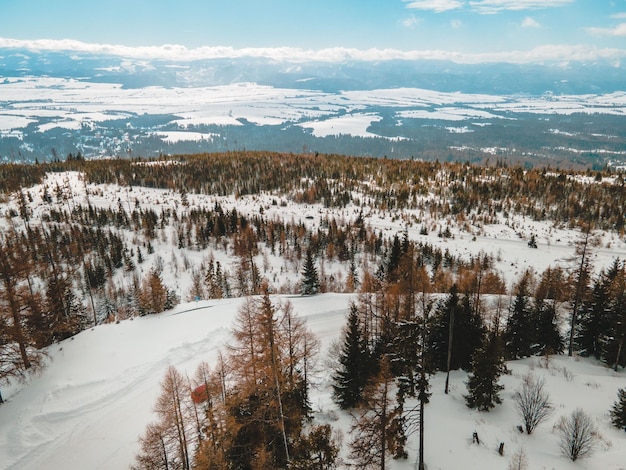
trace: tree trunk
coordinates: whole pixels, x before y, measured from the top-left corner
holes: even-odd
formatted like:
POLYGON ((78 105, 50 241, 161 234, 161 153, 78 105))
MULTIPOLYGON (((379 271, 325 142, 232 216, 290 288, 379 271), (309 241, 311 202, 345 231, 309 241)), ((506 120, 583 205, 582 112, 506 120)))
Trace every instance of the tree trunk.
POLYGON ((9 287, 5 285, 7 298, 13 321, 14 337, 18 344, 24 368, 27 369, 31 368, 31 363, 26 348, 26 339, 22 329, 19 311, 19 306, 15 297, 14 286, 9 287))
POLYGON ((418 470, 425 470, 424 457, 424 413, 425 405, 423 400, 420 400, 419 411, 419 449, 418 466, 418 470))
POLYGON ((8 242, 7 245, 3 245, 0 250, 0 281, 4 286, 4 296, 7 302, 12 319, 13 325, 13 338, 18 344, 24 369, 29 369, 31 365, 26 348, 26 339, 21 323, 19 302, 16 298, 17 286, 18 281, 17 273, 18 268, 15 264, 17 263, 15 259, 9 258, 7 251, 12 249, 8 242))
POLYGON ((219 372, 221 391, 221 395, 222 403, 226 403, 226 380, 225 376, 226 376, 224 363, 223 359, 222 354, 220 351, 219 353, 220 368, 219 372))
POLYGON ((571 319, 569 342, 568 349, 568 356, 572 357, 576 322, 577 318, 577 312, 581 298, 582 284, 585 278, 584 271, 587 253, 588 240, 589 240, 590 225, 587 224, 585 234, 582 246, 581 259, 578 274, 578 278, 576 283, 575 294, 571 319))
POLYGON ((455 309, 454 306, 451 310, 450 314, 449 333, 448 341, 447 364, 447 371, 445 383, 445 394, 448 394, 449 390, 449 379, 452 351, 453 332, 454 326, 454 316, 455 309))
POLYGON ((614 371, 616 371, 617 372, 619 364, 619 360, 620 358, 623 345, 624 341, 624 335, 622 335, 619 343, 615 361, 614 366, 614 371))
POLYGON ((386 460, 386 454, 387 450, 386 445, 387 440, 386 437, 388 425, 387 420, 387 409, 388 405, 387 401, 388 397, 388 380, 385 380, 384 385, 383 399, 383 403, 381 409, 381 425, 380 427, 381 433, 380 437, 381 441, 381 456, 380 469, 385 470, 386 460))
POLYGON ((271 360, 277 396, 281 429, 286 460, 289 464, 290 458, 287 438, 286 433, 285 422, 281 394, 276 356, 274 336, 274 330, 272 322, 272 318, 270 318, 268 327, 269 329, 269 336, 271 360))
POLYGON ((181 461, 184 470, 190 470, 190 465, 188 447, 185 429, 185 418, 182 411, 182 406, 180 396, 180 391, 178 387, 174 391, 176 421, 179 441, 181 461))
POLYGON ((169 463, 167 455, 167 451, 165 443, 161 434, 159 436, 159 441, 161 445, 161 448, 163 461, 165 465, 165 470, 169 470, 169 463))
POLYGON ((425 470, 424 453, 424 437, 425 433, 424 426, 424 418, 427 387, 426 376, 426 350, 427 334, 428 314, 429 308, 426 301, 426 293, 422 292, 422 305, 423 319, 421 339, 420 371, 421 385, 422 390, 420 390, 419 417, 419 443, 418 466, 418 470, 425 470))

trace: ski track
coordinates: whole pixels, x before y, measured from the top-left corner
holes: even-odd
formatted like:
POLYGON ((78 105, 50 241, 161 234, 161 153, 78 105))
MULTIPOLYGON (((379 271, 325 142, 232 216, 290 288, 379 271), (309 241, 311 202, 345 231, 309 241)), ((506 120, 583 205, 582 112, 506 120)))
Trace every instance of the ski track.
MULTIPOLYGON (((222 327, 209 331, 197 341, 186 341, 167 349, 158 361, 146 363, 124 369, 115 380, 101 380, 75 384, 67 383, 52 390, 42 391, 34 404, 23 409, 7 431, 7 447, 15 457, 14 461, 6 462, 6 470, 17 470, 47 468, 76 468, 72 462, 71 450, 77 442, 84 441, 84 436, 89 435, 88 429, 108 416, 120 397, 139 397, 146 395, 144 402, 148 407, 152 407, 159 389, 154 387, 154 377, 161 378, 169 365, 186 364, 196 358, 208 358, 212 357, 228 335, 228 330, 222 327), (67 448, 67 456, 55 450, 67 448), (56 454, 51 462, 50 454, 56 454)), ((203 310, 211 307, 200 307, 176 313, 186 313, 192 310, 203 310)), ((99 439, 108 439, 110 436, 98 435, 99 439)), ((36 383, 32 383, 31 388, 36 389, 36 383)), ((99 468, 107 468, 103 463, 99 468)), ((18 395, 14 400, 19 401, 18 395)))

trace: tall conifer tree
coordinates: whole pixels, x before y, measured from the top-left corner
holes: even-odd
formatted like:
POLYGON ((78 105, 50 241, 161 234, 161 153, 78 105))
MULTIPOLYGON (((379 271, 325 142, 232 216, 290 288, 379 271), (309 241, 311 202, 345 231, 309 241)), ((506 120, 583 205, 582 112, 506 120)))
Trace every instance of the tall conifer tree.
POLYGON ((358 312, 356 305, 352 304, 350 310, 347 327, 344 334, 344 338, 340 358, 339 356, 340 369, 336 371, 333 377, 333 394, 336 401, 342 409, 349 409, 359 404, 362 400, 364 389, 368 379, 368 365, 371 360, 361 328, 358 312))
POLYGON ((527 270, 516 287, 516 296, 510 313, 508 319, 503 337, 505 344, 505 353, 508 358, 513 359, 529 356, 534 352, 533 347, 536 337, 536 325, 530 300, 530 274, 527 270))
POLYGON ((499 393, 503 390, 504 386, 498 383, 500 376, 506 372, 506 368, 503 357, 503 353, 501 339, 495 332, 491 332, 485 340, 482 347, 477 350, 472 360, 472 372, 467 382, 468 394, 465 396, 468 407, 477 409, 480 411, 488 411, 496 405, 501 403, 501 399, 499 393))
POLYGON ((314 262, 312 254, 310 247, 306 252, 306 256, 303 270, 302 275, 302 285, 301 290, 303 295, 313 295, 318 293, 320 285, 317 269, 314 262))
POLYGON ((601 271, 594 283, 589 298, 584 300, 580 309, 577 327, 576 342, 581 354, 587 356, 591 356, 600 359, 604 350, 609 332, 611 303, 610 292, 611 280, 605 272, 601 271))

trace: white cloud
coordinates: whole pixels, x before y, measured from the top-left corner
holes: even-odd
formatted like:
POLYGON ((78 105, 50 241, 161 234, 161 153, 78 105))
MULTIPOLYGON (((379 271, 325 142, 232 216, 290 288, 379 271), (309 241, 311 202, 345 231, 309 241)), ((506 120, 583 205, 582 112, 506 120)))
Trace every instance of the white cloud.
POLYGON ((609 28, 593 27, 586 28, 586 30, 592 34, 598 35, 609 36, 617 36, 619 37, 626 36, 626 23, 622 23, 617 26, 613 28, 609 28))
MULTIPOLYGON (((529 51, 518 51, 507 53, 502 53, 500 56, 503 62, 520 63, 564 63, 576 61, 613 60, 621 58, 626 58, 626 49, 620 49, 608 48, 600 49, 593 47, 577 45, 546 45, 537 47, 529 51), (508 56, 510 60, 504 58, 508 56)), ((490 56, 494 59, 499 54, 493 54, 490 56)), ((492 62, 496 60, 488 60, 492 62)))
POLYGON ((369 49, 365 50, 344 48, 339 47, 315 50, 308 50, 288 47, 276 48, 251 48, 237 49, 230 47, 202 47, 190 49, 180 45, 172 45, 141 47, 131 47, 119 45, 85 43, 71 40, 23 40, 0 38, 0 48, 23 49, 34 51, 58 51, 117 56, 122 58, 148 60, 169 60, 177 62, 224 58, 264 58, 291 63, 320 62, 340 62, 349 60, 368 61, 403 60, 447 60, 459 63, 482 63, 491 62, 530 63, 559 62, 602 59, 615 61, 626 59, 626 49, 609 48, 601 49, 592 47, 563 45, 547 45, 527 51, 511 51, 496 53, 462 53, 453 51, 425 50, 369 49))
POLYGON ((414 29, 417 24, 421 22, 421 20, 417 18, 413 15, 410 16, 400 21, 400 24, 406 28, 410 29, 414 29))
POLYGON ((541 26, 540 25, 537 21, 530 17, 526 17, 522 22, 521 26, 525 28, 538 28, 541 26))
POLYGON ((623 13, 618 13, 611 15, 611 18, 616 19, 626 19, 626 12, 621 12, 623 13))
MULTIPOLYGON (((464 0, 402 0, 407 3, 406 8, 433 11, 439 13, 452 10, 462 9, 468 4, 475 11, 482 14, 492 14, 507 10, 512 10, 516 11, 547 8, 564 6, 573 2, 576 0, 472 0, 468 2, 464 0)), ((619 17, 620 13, 613 17, 619 17)))
POLYGON ((407 2, 407 8, 413 9, 433 11, 438 13, 462 8, 466 2, 457 0, 402 0, 407 2))
POLYGON ((507 10, 516 10, 516 11, 532 9, 542 9, 552 7, 564 6, 573 2, 575 0, 478 0, 478 1, 469 1, 470 6, 476 11, 482 14, 492 14, 507 10))
POLYGON ((461 20, 455 19, 454 19, 450 21, 450 24, 452 28, 457 29, 461 28, 463 24, 461 20))

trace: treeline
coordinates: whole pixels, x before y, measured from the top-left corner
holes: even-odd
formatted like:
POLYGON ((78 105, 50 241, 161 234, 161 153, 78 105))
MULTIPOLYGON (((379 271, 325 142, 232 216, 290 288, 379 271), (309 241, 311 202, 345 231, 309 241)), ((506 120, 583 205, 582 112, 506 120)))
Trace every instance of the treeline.
POLYGON ((174 180, 177 190, 207 194, 234 195, 256 194, 261 191, 277 191, 293 195, 296 201, 321 203, 328 207, 342 207, 350 202, 383 209, 425 209, 442 216, 459 213, 494 214, 504 212, 527 215, 535 220, 551 220, 573 225, 583 222, 592 223, 599 229, 621 230, 625 227, 621 209, 626 197, 626 192, 621 174, 617 174, 615 184, 601 184, 603 173, 582 173, 595 181, 590 183, 577 179, 575 174, 541 169, 524 171, 520 168, 482 167, 462 164, 362 158, 339 157, 335 155, 304 155, 234 152, 223 154, 181 157, 178 165, 136 165, 126 161, 115 161, 123 166, 112 174, 110 169, 102 175, 96 171, 88 172, 89 181, 170 188, 174 180), (425 202, 423 197, 430 192, 441 198, 425 202), (361 194, 368 200, 353 200, 352 193, 361 194))
POLYGON ((0 166, 3 177, 0 188, 5 194, 16 191, 36 181, 40 182, 45 172, 75 170, 84 172, 88 183, 165 188, 184 193, 227 195, 257 194, 263 191, 285 194, 300 202, 321 203, 328 207, 342 207, 349 203, 385 209, 423 209, 440 216, 463 214, 473 222, 491 223, 496 214, 521 214, 536 220, 550 220, 570 226, 591 222, 596 229, 624 231, 624 218, 621 209, 626 202, 626 193, 623 176, 619 173, 612 175, 606 172, 567 172, 543 168, 526 170, 519 167, 508 167, 499 160, 494 167, 463 164, 303 154, 305 155, 242 151, 225 153, 163 157, 157 161, 118 159, 85 161, 74 157, 64 161, 31 166, 10 164, 0 166), (609 176, 614 178, 610 181, 603 180, 609 176))
POLYGON ((424 209, 436 215, 464 214, 489 223, 499 213, 522 214, 537 220, 550 220, 572 226, 582 223, 593 223, 596 229, 624 231, 624 221, 621 209, 626 201, 626 191, 622 174, 616 174, 614 183, 602 183, 603 173, 597 172, 579 174, 592 181, 584 181, 573 173, 542 169, 524 170, 520 167, 508 168, 504 165, 482 167, 465 164, 350 157, 339 157, 335 155, 304 155, 246 152, 227 153, 176 157, 175 164, 150 165, 124 160, 89 162, 84 170, 90 182, 167 188, 193 193, 225 195, 242 195, 276 191, 290 195, 298 202, 321 203, 328 207, 343 207, 349 203, 385 209, 424 209), (436 198, 424 198, 431 193, 436 198))

